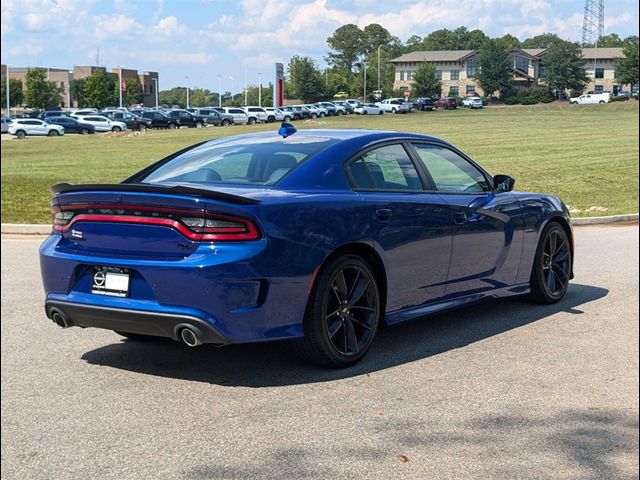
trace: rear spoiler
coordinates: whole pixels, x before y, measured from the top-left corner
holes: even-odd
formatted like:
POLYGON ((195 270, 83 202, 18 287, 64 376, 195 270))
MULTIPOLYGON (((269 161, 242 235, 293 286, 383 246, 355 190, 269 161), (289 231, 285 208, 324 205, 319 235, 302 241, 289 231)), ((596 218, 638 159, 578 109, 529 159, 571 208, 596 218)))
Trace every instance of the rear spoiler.
POLYGON ((237 195, 201 188, 180 185, 172 186, 153 184, 127 183, 113 184, 81 184, 59 183, 51 186, 51 191, 55 194, 85 191, 132 192, 161 193, 166 194, 187 195, 239 204, 261 204, 259 200, 237 195))

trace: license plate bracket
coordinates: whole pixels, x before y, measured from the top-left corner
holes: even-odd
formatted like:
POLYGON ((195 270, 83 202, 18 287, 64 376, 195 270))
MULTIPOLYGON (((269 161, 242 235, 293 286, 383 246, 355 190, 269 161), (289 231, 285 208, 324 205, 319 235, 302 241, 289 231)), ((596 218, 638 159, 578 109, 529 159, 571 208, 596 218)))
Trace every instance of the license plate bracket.
POLYGON ((130 288, 130 273, 129 269, 125 268, 106 266, 95 266, 93 270, 91 290, 91 293, 101 295, 121 297, 128 297, 130 288))

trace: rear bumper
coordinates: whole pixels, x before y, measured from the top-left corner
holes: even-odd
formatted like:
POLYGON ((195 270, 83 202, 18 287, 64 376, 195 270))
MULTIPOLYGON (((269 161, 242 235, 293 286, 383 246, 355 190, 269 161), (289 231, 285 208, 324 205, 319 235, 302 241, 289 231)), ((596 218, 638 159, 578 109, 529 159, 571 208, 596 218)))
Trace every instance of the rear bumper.
POLYGON ((225 337, 207 322, 197 317, 189 315, 116 308, 68 302, 48 300, 45 304, 45 309, 47 317, 53 320, 54 314, 62 315, 67 326, 77 326, 83 328, 92 327, 124 332, 172 338, 178 340, 182 329, 187 327, 196 332, 203 343, 222 345, 229 343, 225 337))

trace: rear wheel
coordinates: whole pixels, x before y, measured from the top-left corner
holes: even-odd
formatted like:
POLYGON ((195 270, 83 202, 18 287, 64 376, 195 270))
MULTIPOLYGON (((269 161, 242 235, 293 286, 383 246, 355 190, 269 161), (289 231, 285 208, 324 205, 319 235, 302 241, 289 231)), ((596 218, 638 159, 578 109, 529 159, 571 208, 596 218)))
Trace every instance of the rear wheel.
POLYGON ((226 126, 225 127, 230 125, 230 121, 227 119, 223 119, 221 123, 222 126, 226 126))
POLYGON ((177 127, 178 126, 174 123, 169 123, 168 128, 171 129, 176 129, 177 127))
POLYGON ((22 139, 26 137, 26 132, 22 130, 17 130, 15 134, 17 138, 22 139))
POLYGON ((285 116, 283 120, 285 122, 289 122, 291 121, 291 117, 287 116, 285 116))
POLYGON ((606 102, 602 100, 598 102, 600 103, 598 104, 603 104, 606 102))
POLYGON ((196 122, 195 125, 196 128, 203 128, 204 126, 205 125, 201 122, 196 122))
POLYGON ((384 113, 384 111, 380 110, 379 109, 378 115, 383 115, 384 113))
POLYGON ((567 290, 572 269, 572 253, 568 234, 560 224, 553 222, 545 227, 540 238, 530 279, 530 299, 536 303, 547 304, 556 303, 562 299, 567 290))
POLYGON ((81 128, 79 133, 83 135, 85 135, 89 134, 89 130, 85 128, 81 128))
POLYGON ((146 124, 141 124, 138 126, 138 130, 141 132, 146 132, 147 127, 146 124))
POLYGON ((317 276, 315 285, 311 294, 304 320, 304 338, 295 344, 296 351, 306 360, 320 365, 341 368, 353 365, 363 358, 373 342, 381 316, 381 303, 378 285, 371 268, 361 257, 354 255, 345 255, 330 260, 317 276))
POLYGON ((392 111, 393 114, 396 114, 397 113, 397 109, 393 108, 392 111))

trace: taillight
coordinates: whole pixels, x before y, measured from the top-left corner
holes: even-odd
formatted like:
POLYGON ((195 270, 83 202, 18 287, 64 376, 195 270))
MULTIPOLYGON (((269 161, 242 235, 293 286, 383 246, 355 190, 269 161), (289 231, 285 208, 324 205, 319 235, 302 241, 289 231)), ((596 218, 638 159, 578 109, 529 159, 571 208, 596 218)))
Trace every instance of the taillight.
POLYGON ((196 241, 230 241, 255 240, 260 238, 260 232, 254 223, 245 218, 220 214, 208 213, 201 210, 185 210, 162 207, 131 205, 81 204, 73 204, 60 207, 52 207, 52 222, 54 231, 63 233, 69 230, 76 222, 105 222, 138 224, 162 226, 172 228, 191 240, 196 241))

